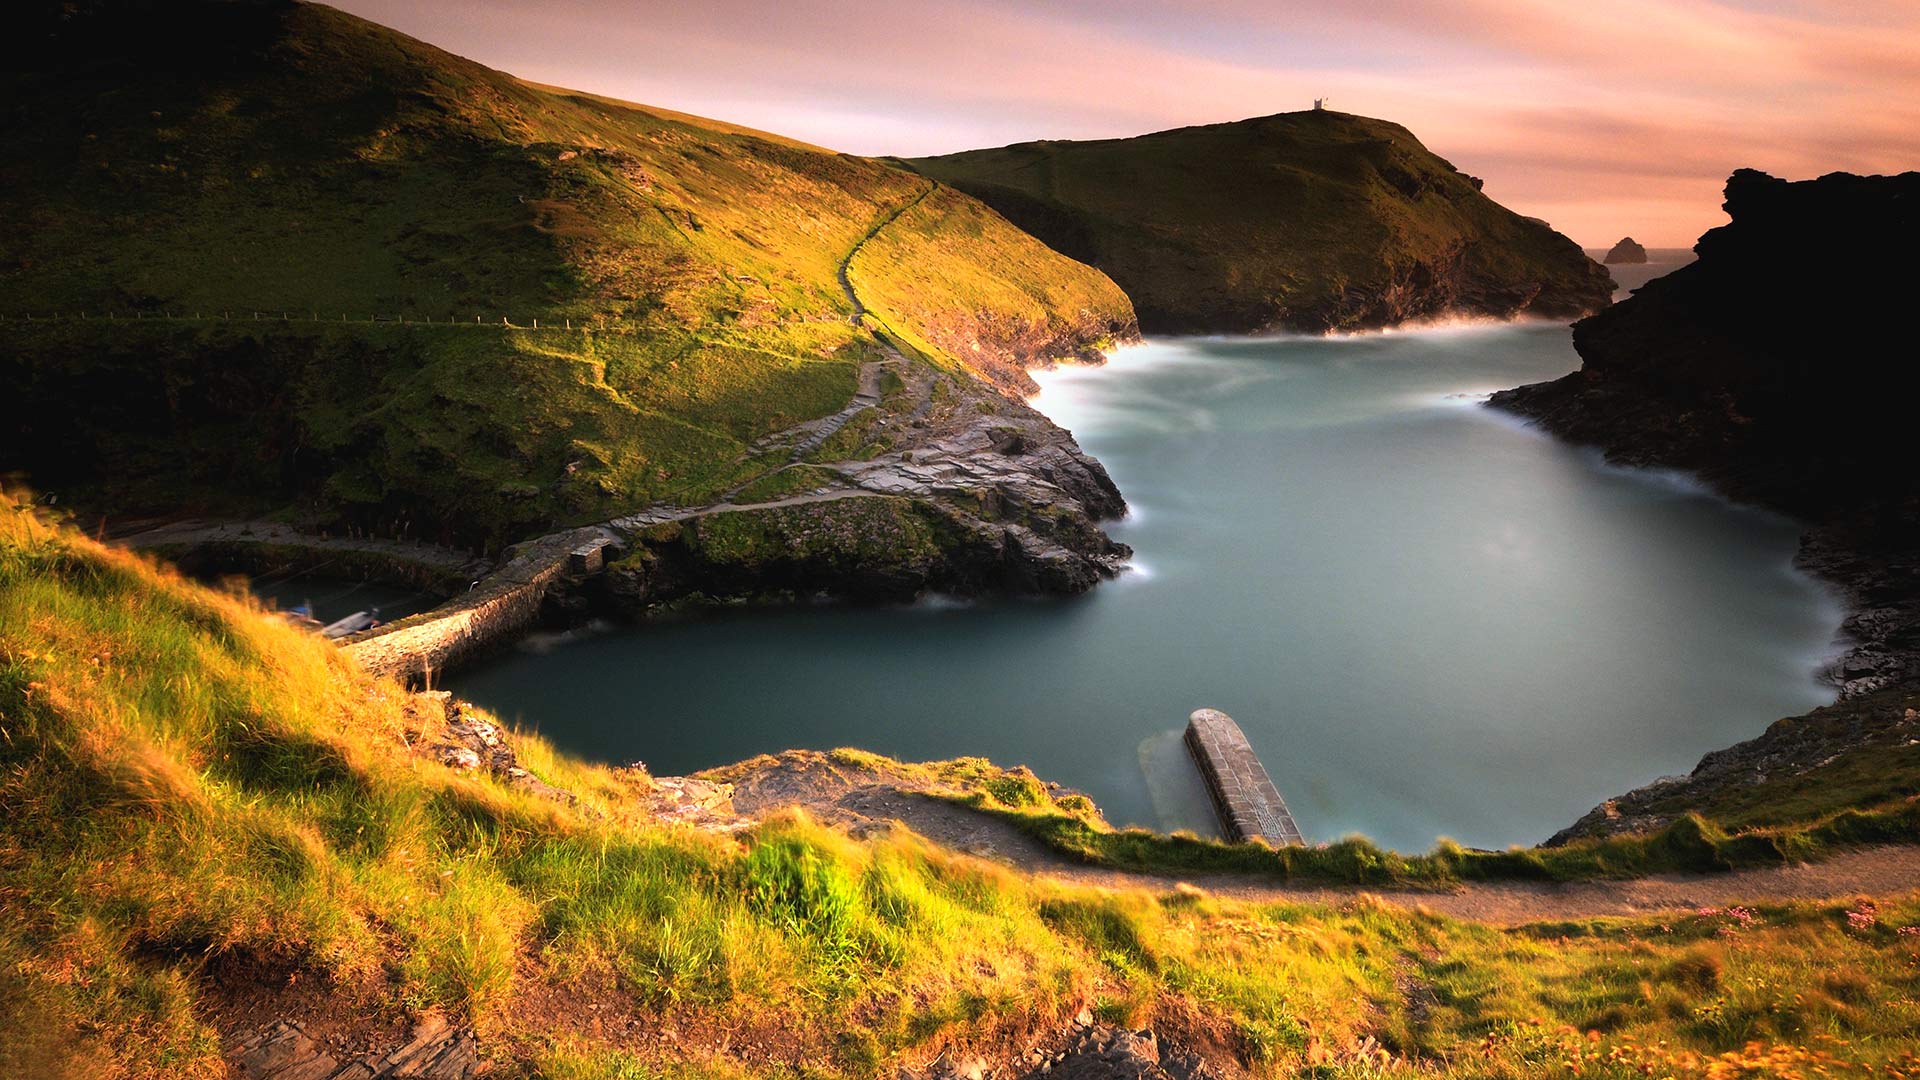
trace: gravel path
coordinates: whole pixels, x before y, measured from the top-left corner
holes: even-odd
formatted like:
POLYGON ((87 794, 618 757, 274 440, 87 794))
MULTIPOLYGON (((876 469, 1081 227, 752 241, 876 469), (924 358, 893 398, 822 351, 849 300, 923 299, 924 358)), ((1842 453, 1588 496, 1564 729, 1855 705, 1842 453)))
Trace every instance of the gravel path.
POLYGON ((731 771, 736 811, 756 817, 797 805, 816 818, 861 833, 894 821, 935 842, 1049 880, 1082 886, 1167 890, 1180 880, 1219 895, 1248 901, 1341 904, 1366 891, 1402 907, 1498 925, 1599 917, 1644 915, 1706 907, 1798 901, 1848 901, 1862 894, 1882 898, 1920 890, 1920 846, 1884 846, 1843 852, 1819 862, 1700 875, 1666 874, 1631 880, 1566 883, 1476 882, 1443 891, 1282 884, 1250 875, 1165 876, 1115 871, 1077 863, 994 817, 915 790, 913 778, 846 766, 816 752, 793 751, 731 771))

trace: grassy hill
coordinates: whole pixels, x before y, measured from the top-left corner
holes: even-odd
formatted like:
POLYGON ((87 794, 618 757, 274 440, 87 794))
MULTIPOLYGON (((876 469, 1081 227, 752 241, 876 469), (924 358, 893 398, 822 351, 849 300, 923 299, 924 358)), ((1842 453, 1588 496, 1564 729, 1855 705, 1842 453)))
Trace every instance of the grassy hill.
MULTIPOLYGON (((1203 1054, 1215 1076, 1751 1076, 1914 1068, 1916 938, 1899 929, 1920 920, 1914 897, 1496 928, 1393 907, 1359 895, 1338 904, 1236 902, 1190 888, 1091 889, 1025 876, 941 849, 902 831, 857 841, 796 816, 714 833, 656 818, 657 777, 569 761, 529 735, 510 736, 520 764, 568 798, 442 763, 427 751, 446 729, 442 704, 360 673, 328 644, 284 626, 244 599, 214 592, 48 522, 0 497, 0 961, 0 1072, 10 1077, 226 1077, 223 1052, 260 1024, 291 1017, 341 1045, 397 1045, 411 1016, 440 1015, 475 1033, 503 1077, 871 1077, 977 1054, 1014 1076, 1031 1066, 1024 1047, 1055 1044, 1081 1008, 1100 1022, 1155 1029, 1166 1049, 1203 1054)), ((1036 784, 972 764, 983 806, 1030 805, 1036 784)))
POLYGON ((1316 110, 1172 130, 1127 139, 1035 142, 911 160, 911 167, 978 197, 1062 253, 1105 270, 1128 292, 1149 332, 1355 329, 1450 313, 1574 317, 1605 307, 1613 290, 1609 276, 1572 242, 1543 223, 1514 214, 1481 193, 1481 183, 1432 153, 1399 124, 1342 113, 1316 110))
MULTIPOLYGON (((855 392, 858 364, 880 356, 841 284, 842 265, 869 234, 910 204, 928 211, 885 239, 914 269, 862 301, 930 364, 970 375, 1078 351, 1133 328, 1129 302, 1102 274, 1058 256, 980 205, 901 169, 689 116, 528 84, 335 10, 286 0, 96 1, 29 5, 20 36, 36 45, 4 76, 10 109, 0 133, 0 371, 26 421, 0 436, 0 462, 28 469, 37 485, 114 509, 251 511, 297 504, 324 517, 464 539, 496 539, 662 500, 698 502, 767 470, 748 449, 757 437, 839 410, 855 392)), ((866 268, 855 260, 847 284, 865 286, 866 268)))

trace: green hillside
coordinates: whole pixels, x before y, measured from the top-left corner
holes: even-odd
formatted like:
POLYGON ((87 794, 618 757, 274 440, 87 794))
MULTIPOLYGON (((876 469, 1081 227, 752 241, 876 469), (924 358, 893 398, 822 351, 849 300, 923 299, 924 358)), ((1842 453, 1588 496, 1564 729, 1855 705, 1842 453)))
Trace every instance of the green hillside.
MULTIPOLYGON (((32 5, 21 37, 39 44, 5 76, 9 105, 0 155, 0 381, 19 390, 24 424, 0 436, 0 461, 27 469, 37 485, 111 509, 254 511, 292 505, 354 523, 469 539, 507 538, 549 522, 590 519, 658 500, 698 502, 767 470, 748 450, 755 438, 840 409, 855 392, 858 363, 881 356, 840 284, 841 265, 873 229, 929 193, 929 181, 894 167, 679 114, 533 86, 325 6, 268 0, 157 5, 102 1, 32 5)), ((926 202, 946 209, 884 239, 911 255, 915 273, 863 302, 928 362, 956 372, 1003 371, 1006 357, 951 351, 954 340, 1019 341, 1023 360, 1069 355, 1133 327, 1128 300, 1100 273, 1062 258, 965 197, 944 189, 926 202)))
MULTIPOLYGON (((1920 1011, 1912 993, 1920 906, 1912 897, 1539 923, 1508 929, 1422 913, 1354 893, 1329 902, 1236 900, 1172 882, 1101 890, 1021 873, 943 849, 902 829, 860 841, 792 814, 710 830, 659 817, 665 783, 639 768, 611 769, 571 761, 523 733, 508 739, 537 786, 437 759, 452 722, 444 702, 362 674, 333 647, 232 598, 47 522, 0 495, 0 988, 0 1075, 29 1078, 228 1077, 225 1057, 249 1033, 283 1018, 302 1022, 334 1052, 399 1046, 413 1017, 438 1016, 473 1034, 499 1077, 886 1077, 980 1056, 994 1075, 1024 1075, 1030 1046, 1060 1047, 1077 1016, 1157 1032, 1162 1053, 1204 1056, 1211 1077, 1647 1076, 1911 1075, 1920 1011)), ((973 761, 921 768, 968 786, 982 810, 1054 807, 1041 784, 973 761)), ((873 756, 836 752, 849 768, 873 756)))
POLYGON ((1514 214, 1482 194, 1480 181, 1461 173, 1396 123, 1320 110, 1172 130, 1127 139, 1035 142, 912 160, 912 167, 981 199, 1064 254, 1102 268, 1128 292, 1149 332, 1355 329, 1450 313, 1574 317, 1606 306, 1613 286, 1605 270, 1545 224, 1514 214))

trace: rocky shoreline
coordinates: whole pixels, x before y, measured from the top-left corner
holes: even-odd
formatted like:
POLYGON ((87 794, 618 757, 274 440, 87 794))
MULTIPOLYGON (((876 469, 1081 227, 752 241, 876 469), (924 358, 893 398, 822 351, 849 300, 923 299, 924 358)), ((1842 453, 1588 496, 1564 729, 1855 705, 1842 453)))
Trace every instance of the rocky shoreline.
POLYGON ((269 564, 283 572, 304 564, 338 566, 348 556, 356 576, 415 585, 428 577, 452 597, 439 607, 357 635, 344 646, 364 668, 417 682, 510 643, 535 626, 573 626, 592 618, 639 619, 660 606, 690 602, 786 601, 823 598, 856 602, 902 602, 931 591, 957 595, 1074 595, 1118 574, 1131 551, 1102 532, 1100 522, 1125 515, 1126 503, 1101 464, 1079 449, 1072 436, 1027 404, 979 381, 900 364, 897 389, 868 403, 866 415, 830 433, 795 430, 793 448, 770 443, 763 451, 793 453, 793 464, 713 505, 690 507, 658 506, 594 525, 561 530, 517 545, 490 565, 449 549, 390 541, 319 536, 276 523, 184 523, 147 530, 120 541, 188 561, 215 556, 228 565, 269 564))
POLYGON ((1824 673, 1837 690, 1836 704, 1779 721, 1753 740, 1707 755, 1687 777, 1668 777, 1603 804, 1548 842, 1657 828, 1693 810, 1820 774, 1859 750, 1907 745, 1920 713, 1920 476, 1914 475, 1911 427, 1902 414, 1915 388, 1911 366, 1891 359, 1861 325, 1831 322, 1837 310, 1897 310, 1903 283, 1874 269, 1908 250, 1919 230, 1910 207, 1920 195, 1920 174, 1885 177, 1828 176, 1796 184, 1744 169, 1728 180, 1726 208, 1733 222, 1701 237, 1697 262, 1653 281, 1617 306, 1574 325, 1582 369, 1559 380, 1496 393, 1488 404, 1530 419, 1562 439, 1600 447, 1618 465, 1689 469, 1730 498, 1785 513, 1806 525, 1796 565, 1833 587, 1846 605, 1841 654, 1824 673), (1779 300, 1778 266, 1817 267, 1789 304, 1779 300))

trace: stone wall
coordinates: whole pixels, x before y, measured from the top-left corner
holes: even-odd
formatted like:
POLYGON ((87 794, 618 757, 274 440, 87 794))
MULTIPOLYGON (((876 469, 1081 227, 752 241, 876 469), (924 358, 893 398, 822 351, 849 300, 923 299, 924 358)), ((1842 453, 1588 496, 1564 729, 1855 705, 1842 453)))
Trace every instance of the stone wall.
POLYGON ((601 527, 592 526, 543 537, 526 545, 495 572, 465 594, 429 611, 379 627, 347 640, 342 650, 370 673, 417 683, 477 652, 511 640, 537 620, 549 589, 569 571, 575 550, 596 541, 616 539, 613 533, 601 527))
POLYGON ((1303 838, 1279 793, 1237 723, 1220 711, 1202 708, 1191 714, 1184 738, 1208 787, 1228 839, 1238 841, 1259 839, 1277 846, 1304 844, 1303 838))

